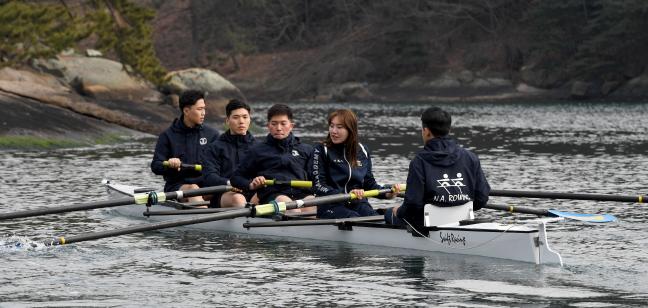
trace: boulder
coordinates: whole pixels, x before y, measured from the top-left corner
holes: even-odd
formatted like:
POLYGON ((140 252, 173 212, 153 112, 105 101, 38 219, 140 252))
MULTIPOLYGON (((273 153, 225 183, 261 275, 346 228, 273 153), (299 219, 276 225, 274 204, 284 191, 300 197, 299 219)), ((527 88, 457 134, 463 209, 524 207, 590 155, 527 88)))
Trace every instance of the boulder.
MULTIPOLYGON (((90 91, 96 98, 138 101, 152 101, 159 102, 162 98, 151 83, 129 74, 121 63, 107 59, 98 57, 86 57, 77 55, 65 56, 61 55, 56 58, 44 60, 38 60, 34 61, 33 66, 40 71, 55 75, 74 88, 78 90, 82 89, 86 87, 90 89, 102 89, 102 91, 90 91)), ((87 94, 81 90, 80 94, 87 94)))
POLYGON ((633 63, 634 64, 628 64, 623 67, 623 74, 625 78, 631 79, 640 76, 644 71, 644 66, 633 63))
POLYGON ((431 81, 427 84, 428 87, 433 88, 454 88, 459 87, 461 86, 461 82, 456 78, 447 73, 446 73, 431 81))
POLYGON ((475 78, 469 85, 473 87, 480 88, 493 88, 508 87, 512 87, 513 85, 511 81, 507 79, 501 78, 475 78))
POLYGON ((475 75, 472 71, 468 70, 464 70, 460 72, 457 77, 458 81, 464 84, 468 84, 473 82, 475 79, 475 75))
MULTIPOLYGON (((69 110, 96 119, 101 119, 105 121, 136 130, 157 134, 169 123, 175 114, 171 108, 166 108, 157 104, 144 104, 132 102, 93 101, 85 99, 62 84, 56 77, 27 70, 17 70, 9 68, 5 68, 0 71, 0 92, 45 104, 69 110)), ((84 87, 85 91, 93 91, 98 92, 106 90, 96 88, 97 85, 84 87)), ((26 121, 33 120, 27 117, 26 121)))
POLYGON ((644 98, 648 97, 648 73, 645 73, 637 77, 631 79, 624 84, 619 86, 617 89, 610 93, 609 97, 626 98, 644 98))
POLYGON ((348 82, 332 88, 330 91, 332 100, 340 102, 359 101, 368 101, 374 99, 374 96, 369 89, 367 83, 355 82, 348 82))
POLYGON ((27 70, 20 70, 9 67, 0 68, 0 81, 12 82, 23 85, 34 85, 35 88, 42 89, 48 93, 69 93, 71 92, 69 88, 59 80, 53 76, 46 74, 41 74, 27 70))
POLYGON ((540 94, 546 92, 546 90, 541 89, 530 86, 524 83, 521 83, 516 86, 516 91, 520 93, 531 94, 540 94))
POLYGON ((218 117, 224 116, 224 106, 232 99, 246 100, 240 90, 229 81, 216 72, 207 69, 199 68, 188 69, 170 72, 165 77, 165 82, 162 87, 165 93, 180 95, 183 91, 191 89, 206 92, 207 114, 207 120, 211 122, 216 122, 218 117))
POLYGON ((583 99, 600 98, 602 94, 602 82, 594 81, 595 82, 578 81, 574 81, 572 84, 570 94, 571 98, 576 99, 583 99))
POLYGON ((605 82, 604 82, 601 88, 601 94, 604 96, 606 96, 613 92, 613 91, 621 85, 621 82, 617 81, 607 81, 605 82))
POLYGON ((548 89, 553 88, 558 86, 563 82, 564 78, 562 72, 558 69, 548 68, 544 68, 538 65, 529 65, 527 66, 523 66, 520 71, 520 79, 525 83, 531 86, 539 88, 548 89))
POLYGON ((179 94, 186 90, 192 89, 206 92, 209 96, 214 98, 219 97, 228 98, 245 99, 240 90, 229 81, 216 72, 207 69, 199 68, 190 68, 188 69, 170 72, 165 77, 165 82, 163 86, 164 90, 169 93, 179 94))
POLYGON ((416 75, 405 78, 402 82, 400 82, 398 86, 401 88, 420 88, 425 86, 426 82, 426 80, 420 76, 416 75))
POLYGON ((103 55, 100 51, 93 49, 87 49, 86 52, 86 56, 91 57, 102 57, 103 55))

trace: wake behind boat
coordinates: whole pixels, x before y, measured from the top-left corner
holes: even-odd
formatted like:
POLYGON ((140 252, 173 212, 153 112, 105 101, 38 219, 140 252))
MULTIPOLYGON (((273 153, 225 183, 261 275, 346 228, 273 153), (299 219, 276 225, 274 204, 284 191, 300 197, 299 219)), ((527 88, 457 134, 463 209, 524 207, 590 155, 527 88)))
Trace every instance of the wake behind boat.
MULTIPOLYGON (((222 231, 254 235, 273 236, 342 242, 415 250, 491 257, 540 264, 562 265, 562 260, 559 254, 549 248, 546 232, 546 223, 563 218, 543 218, 531 221, 525 224, 503 224, 491 222, 466 222, 450 224, 418 231, 391 225, 383 224, 381 216, 344 219, 303 219, 293 218, 283 221, 275 221, 269 218, 259 217, 240 217, 189 225, 188 228, 210 231, 222 231)), ((104 181, 108 194, 112 198, 131 197, 148 189, 108 181, 104 181)), ((146 210, 145 206, 137 204, 115 207, 116 212, 125 216, 142 219, 146 210)), ((146 219, 152 222, 172 221, 182 217, 200 217, 205 214, 193 214, 189 215, 152 215, 146 219)), ((183 211, 172 206, 161 204, 154 204, 149 208, 149 212, 162 211, 183 211)))

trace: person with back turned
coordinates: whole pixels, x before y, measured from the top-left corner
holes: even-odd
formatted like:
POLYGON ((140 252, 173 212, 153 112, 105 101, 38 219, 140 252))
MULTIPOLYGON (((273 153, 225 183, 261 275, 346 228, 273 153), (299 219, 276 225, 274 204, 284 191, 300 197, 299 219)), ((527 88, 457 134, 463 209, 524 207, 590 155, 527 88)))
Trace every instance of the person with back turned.
MULTIPOLYGON (((215 141, 219 134, 215 129, 203 124, 205 117, 205 110, 206 106, 203 92, 194 90, 189 90, 182 93, 179 100, 180 117, 175 119, 171 125, 158 138, 153 159, 150 166, 153 173, 164 176, 165 183, 164 192, 196 189, 204 186, 201 171, 189 168, 182 168, 183 165, 199 165, 203 163, 203 152, 209 143, 215 141)), ((205 200, 200 196, 187 198, 194 202, 205 200)))
MULTIPOLYGON (((237 166, 244 158, 247 154, 250 148, 256 143, 254 137, 248 130, 251 122, 250 109, 249 105, 238 100, 231 100, 226 107, 226 122, 228 129, 225 133, 221 134, 217 140, 209 145, 209 149, 206 153, 204 171, 203 169, 205 186, 216 186, 229 184, 229 179, 237 166)), ((247 190, 225 192, 222 194, 214 195, 210 201, 210 207, 240 207, 245 206, 251 199, 254 193, 247 190)))
POLYGON ((425 110, 421 116, 422 128, 422 136, 425 146, 410 163, 407 181, 407 187, 403 204, 385 212, 385 221, 390 224, 401 225, 407 224, 412 227, 431 226, 440 225, 469 218, 474 210, 480 209, 487 204, 490 189, 477 156, 470 151, 458 145, 455 140, 448 136, 451 126, 451 115, 438 107, 432 107, 425 110))

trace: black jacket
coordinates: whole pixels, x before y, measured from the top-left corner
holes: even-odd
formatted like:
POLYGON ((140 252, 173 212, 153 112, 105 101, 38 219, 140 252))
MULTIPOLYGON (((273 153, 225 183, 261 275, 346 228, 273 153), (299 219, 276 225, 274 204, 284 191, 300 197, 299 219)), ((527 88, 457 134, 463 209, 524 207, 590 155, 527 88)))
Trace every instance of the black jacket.
POLYGON ((209 145, 205 156, 203 169, 204 181, 204 186, 213 186, 226 185, 242 158, 246 156, 250 148, 256 143, 254 138, 249 132, 245 135, 233 135, 228 131, 219 136, 217 140, 209 145))
MULTIPOLYGON (((286 139, 278 140, 274 138, 269 133, 263 142, 258 143, 251 147, 245 159, 241 161, 230 180, 233 186, 242 189, 248 189, 252 179, 258 176, 263 176, 267 179, 284 180, 309 180, 310 176, 308 172, 308 168, 312 157, 312 153, 313 149, 311 145, 301 143, 299 139, 291 133, 286 139)), ((278 186, 269 186, 257 190, 261 193, 266 194, 273 190, 279 192, 285 189, 278 186)))
POLYGON ((354 189, 362 189, 367 190, 380 189, 383 187, 378 185, 372 173, 372 163, 369 153, 363 145, 359 144, 357 156, 358 166, 353 168, 347 159, 344 145, 334 145, 328 148, 323 144, 319 144, 315 146, 313 154, 313 161, 311 169, 313 181, 313 190, 316 196, 330 195, 342 193, 347 193, 354 189))
POLYGON ((430 139, 423 148, 410 163, 404 202, 398 211, 398 217, 413 219, 420 223, 423 216, 423 209, 425 204, 433 204, 439 206, 449 206, 462 205, 472 200, 475 211, 487 204, 490 187, 485 177, 478 158, 475 154, 457 145, 455 140, 448 137, 430 139))
POLYGON ((165 130, 158 138, 153 159, 150 166, 153 173, 163 176, 165 181, 165 192, 180 184, 197 184, 201 185, 203 177, 200 172, 193 170, 186 170, 182 169, 178 171, 174 169, 164 167, 162 162, 172 158, 179 158, 183 164, 203 164, 203 152, 206 148, 208 144, 216 140, 219 135, 218 131, 206 125, 198 125, 192 128, 185 127, 182 115, 180 118, 176 118, 170 127, 165 130))

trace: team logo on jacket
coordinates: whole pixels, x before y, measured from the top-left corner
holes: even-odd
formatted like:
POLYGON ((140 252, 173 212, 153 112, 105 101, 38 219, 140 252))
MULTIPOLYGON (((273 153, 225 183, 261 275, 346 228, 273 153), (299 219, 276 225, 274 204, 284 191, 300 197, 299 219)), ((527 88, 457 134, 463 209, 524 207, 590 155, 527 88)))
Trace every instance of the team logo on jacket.
POLYGON ((203 137, 199 139, 199 141, 200 145, 206 145, 207 143, 207 138, 203 137))
POLYGON ((357 165, 358 167, 362 167, 362 164, 360 160, 357 160, 357 165))
POLYGON ((294 157, 298 157, 300 156, 298 151, 296 150, 292 150, 292 154, 294 157))
POLYGON ((461 173, 457 173, 455 178, 449 178, 448 174, 443 174, 443 178, 436 180, 438 184, 437 188, 442 188, 446 191, 447 195, 434 195, 434 201, 438 202, 442 202, 467 201, 471 201, 469 195, 463 193, 461 187, 467 187, 463 183, 463 178, 461 173))

